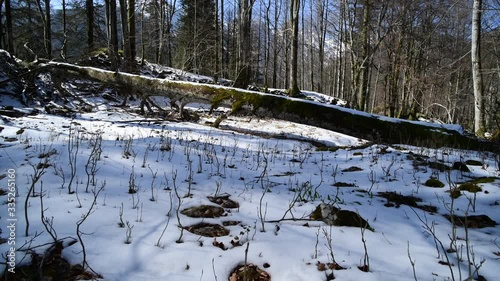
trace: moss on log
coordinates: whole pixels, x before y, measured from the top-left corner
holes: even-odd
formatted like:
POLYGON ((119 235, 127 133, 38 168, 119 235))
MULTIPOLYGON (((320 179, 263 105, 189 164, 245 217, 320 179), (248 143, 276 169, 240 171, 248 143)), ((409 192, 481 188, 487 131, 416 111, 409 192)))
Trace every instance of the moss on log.
POLYGON ((255 92, 219 86, 179 81, 173 81, 104 70, 90 67, 83 67, 71 64, 50 62, 41 68, 53 71, 71 72, 106 83, 124 87, 135 93, 140 93, 143 98, 151 96, 165 96, 185 104, 196 101, 210 103, 213 108, 223 104, 232 106, 233 114, 248 112, 255 115, 280 119, 318 127, 346 134, 378 143, 405 144, 437 148, 446 147, 484 151, 500 153, 500 144, 479 139, 475 137, 462 134, 455 130, 451 130, 434 124, 427 124, 373 115, 336 106, 322 104, 305 100, 255 92))

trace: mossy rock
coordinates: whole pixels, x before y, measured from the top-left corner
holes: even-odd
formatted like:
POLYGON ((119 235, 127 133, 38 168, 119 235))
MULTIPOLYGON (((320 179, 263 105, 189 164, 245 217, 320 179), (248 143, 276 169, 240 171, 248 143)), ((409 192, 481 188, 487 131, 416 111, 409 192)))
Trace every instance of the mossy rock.
POLYGON ((463 172, 470 172, 470 170, 465 163, 461 162, 454 162, 452 168, 453 170, 457 170, 463 172))
POLYGON ((452 168, 449 166, 445 164, 438 162, 429 162, 428 165, 431 169, 436 169, 440 171, 441 172, 450 171, 452 168))
MULTIPOLYGON (((453 216, 454 223, 458 226, 472 228, 477 228, 494 227, 498 224, 496 222, 486 215, 472 215, 467 217, 463 216, 453 216)), ((447 214, 443 216, 446 218, 451 222, 452 221, 452 217, 447 214)))
POLYGON ((218 237, 225 236, 229 235, 229 230, 228 230, 224 227, 218 224, 214 224, 202 222, 197 224, 190 226, 185 227, 186 230, 194 234, 206 237, 218 237))
POLYGON ((340 226, 356 227, 365 228, 374 231, 374 229, 370 226, 368 222, 357 213, 352 211, 346 210, 342 210, 333 206, 322 203, 320 203, 311 214, 311 219, 316 220, 320 220, 324 222, 329 225, 340 226))
POLYGON ((445 186, 445 184, 439 180, 434 178, 429 178, 424 184, 425 186, 437 188, 441 188, 445 186))
POLYGON ((465 164, 472 166, 481 166, 484 164, 480 161, 476 160, 469 160, 465 161, 465 164))
POLYGON ((246 265, 240 265, 235 268, 231 273, 229 279, 229 281, 269 281, 271 280, 271 276, 265 271, 261 269, 257 266, 253 264, 248 264, 246 265))
POLYGON ((222 207, 216 206, 206 205, 202 205, 200 206, 196 206, 187 208, 181 211, 181 213, 189 217, 198 218, 213 218, 220 217, 224 215, 224 210, 222 207))
POLYGON ((459 186, 458 189, 462 191, 467 191, 472 193, 476 193, 482 191, 481 187, 474 183, 468 182, 466 183, 464 183, 459 186))
POLYGON ((359 167, 355 166, 352 166, 348 168, 342 170, 342 172, 350 172, 363 171, 363 169, 359 167))

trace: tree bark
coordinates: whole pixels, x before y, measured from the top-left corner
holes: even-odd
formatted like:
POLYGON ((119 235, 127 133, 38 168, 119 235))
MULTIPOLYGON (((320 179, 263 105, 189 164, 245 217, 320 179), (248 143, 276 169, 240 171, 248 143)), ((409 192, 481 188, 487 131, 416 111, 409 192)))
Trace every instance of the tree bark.
POLYGON ((471 54, 474 98, 474 130, 476 135, 480 136, 484 135, 485 131, 484 106, 483 95, 483 86, 481 70, 481 49, 480 45, 481 37, 481 22, 482 4, 482 0, 474 0, 473 4, 472 25, 472 31, 471 54))

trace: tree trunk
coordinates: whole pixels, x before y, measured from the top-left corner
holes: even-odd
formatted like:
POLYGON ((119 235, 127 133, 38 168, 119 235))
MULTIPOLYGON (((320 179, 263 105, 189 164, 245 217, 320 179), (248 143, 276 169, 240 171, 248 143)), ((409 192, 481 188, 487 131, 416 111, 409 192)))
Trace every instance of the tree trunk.
POLYGON ((219 69, 220 65, 219 56, 219 47, 218 49, 220 37, 219 34, 219 24, 218 20, 219 6, 219 2, 218 0, 214 0, 215 4, 214 22, 215 28, 215 56, 214 61, 215 59, 214 68, 214 72, 213 79, 214 84, 217 84, 220 70, 219 69))
POLYGON ((280 14, 281 4, 281 0, 277 0, 275 1, 274 12, 274 24, 273 51, 273 66, 272 83, 272 87, 276 89, 278 83, 277 79, 278 65, 278 35, 277 37, 278 31, 278 27, 280 14))
POLYGON ((127 5, 127 0, 119 0, 120 4, 121 23, 122 29, 122 43, 124 56, 125 66, 125 71, 129 71, 131 70, 133 65, 130 40, 129 25, 129 15, 127 5))
POLYGON ((483 86, 481 70, 481 57, 480 59, 481 51, 480 45, 481 37, 481 22, 482 4, 482 0, 474 0, 473 4, 472 25, 472 31, 471 54, 474 97, 474 130, 476 135, 480 136, 484 135, 485 131, 484 107, 483 96, 483 86))
POLYGON ((220 46, 221 61, 220 64, 221 76, 225 78, 227 74, 225 72, 225 59, 224 40, 224 14, 225 16, 224 9, 224 0, 221 0, 220 8, 221 12, 220 27, 220 42, 219 40, 220 46))
POLYGON ((369 38, 370 18, 370 7, 371 3, 367 0, 365 0, 363 10, 362 35, 361 33, 362 46, 361 61, 359 67, 360 67, 359 71, 358 100, 358 104, 357 106, 359 110, 364 111, 366 106, 367 99, 369 88, 369 59, 370 53, 369 55, 370 42, 369 38))
POLYGON ((61 51, 61 56, 65 62, 67 58, 67 27, 66 8, 66 0, 62 0, 62 12, 63 30, 63 43, 61 51))
POLYGON ((128 18, 129 41, 130 47, 130 56, 131 62, 129 62, 135 64, 135 59, 137 54, 136 45, 136 20, 135 5, 136 1, 134 0, 128 0, 127 6, 128 18))
POLYGON ((234 83, 234 87, 242 88, 246 88, 250 84, 251 78, 251 28, 252 8, 255 0, 240 0, 239 5, 238 28, 239 28, 238 45, 238 61, 236 71, 236 78, 234 83))
POLYGON ((94 5, 93 0, 86 0, 86 6, 87 26, 87 44, 88 50, 93 50, 94 48, 94 5))
POLYGON ((3 29, 4 31, 3 24, 3 12, 2 8, 3 6, 4 0, 0 0, 0 48, 4 49, 8 49, 4 46, 4 34, 3 29))
POLYGON ((290 16, 292 32, 291 43, 291 50, 290 71, 290 75, 289 96, 299 96, 300 92, 297 82, 298 62, 298 32, 299 14, 300 0, 292 0, 290 8, 290 16))
POLYGON ((118 34, 117 29, 116 0, 105 0, 106 7, 107 23, 108 45, 108 50, 112 69, 117 70, 119 61, 118 52, 118 34))
POLYGON ((14 42, 13 37, 14 39, 13 32, 12 16, 11 5, 11 0, 5 0, 5 10, 6 22, 7 42, 7 49, 10 53, 14 55, 15 53, 14 42))

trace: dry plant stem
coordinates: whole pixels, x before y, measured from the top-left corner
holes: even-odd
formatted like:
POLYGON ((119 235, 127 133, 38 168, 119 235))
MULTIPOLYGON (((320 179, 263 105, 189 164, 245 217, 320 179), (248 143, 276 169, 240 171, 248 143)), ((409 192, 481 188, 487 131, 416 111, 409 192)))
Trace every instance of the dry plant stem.
POLYGON ((432 236, 436 245, 436 248, 438 252, 438 257, 439 259, 441 255, 440 252, 442 251, 451 274, 451 280, 453 281, 457 280, 455 278, 454 271, 452 267, 452 264, 449 258, 448 253, 440 239, 437 236, 435 231, 434 222, 430 224, 427 220, 426 214, 424 212, 424 219, 420 216, 414 208, 410 208, 416 215, 418 219, 422 224, 422 226, 426 232, 432 236), (441 249, 441 251, 438 250, 441 249))
MULTIPOLYGON (((446 204, 443 198, 443 203, 445 208, 449 212, 451 224, 452 224, 452 230, 450 240, 450 244, 449 249, 454 252, 458 252, 457 243, 457 236, 456 232, 457 230, 457 226, 455 220, 455 207, 454 209, 455 203, 455 196, 450 196, 451 200, 450 204, 448 207, 446 204)), ((450 195, 452 195, 452 191, 457 190, 457 188, 456 184, 452 181, 451 176, 451 172, 447 172, 446 176, 449 186, 450 195)))
POLYGON ((216 274, 214 262, 214 258, 212 258, 212 268, 214 276, 215 281, 218 281, 218 278, 216 274))
POLYGON ((85 192, 88 193, 89 191, 89 186, 91 185, 95 186, 96 184, 95 180, 95 176, 98 170, 97 164, 101 157, 102 149, 102 133, 96 133, 91 137, 89 141, 91 149, 89 156, 85 165, 85 171, 87 175, 87 180, 85 192))
POLYGON ((101 192, 105 187, 106 185, 106 181, 103 181, 98 189, 94 188, 92 191, 93 196, 93 200, 88 210, 85 214, 83 214, 81 218, 76 224, 77 225, 76 230, 76 234, 80 243, 82 247, 82 253, 83 257, 82 266, 85 270, 89 266, 86 259, 86 249, 82 237, 83 232, 80 230, 81 226, 93 212, 94 210, 95 205, 96 207, 98 197, 101 192))
POLYGON ((260 176, 258 180, 260 180, 261 184, 262 192, 262 196, 260 197, 258 211, 258 216, 260 220, 261 224, 261 232, 266 232, 265 227, 265 219, 267 212, 267 203, 266 201, 264 213, 263 211, 263 207, 262 206, 264 197, 268 191, 269 187, 269 181, 267 178, 267 182, 264 186, 264 182, 263 178, 266 177, 267 173, 267 169, 268 165, 267 158, 264 153, 264 166, 263 171, 260 176))
MULTIPOLYGON (((332 240, 333 242, 332 235, 332 226, 330 226, 328 231, 325 229, 324 228, 322 229, 324 237, 325 237, 326 241, 326 245, 330 253, 329 254, 333 263, 337 264, 337 262, 336 262, 333 250, 333 245, 332 240)), ((367 257, 366 247, 365 243, 365 254, 367 257)), ((319 236, 319 232, 318 230, 318 234, 319 236)), ((369 266, 369 263, 368 264, 369 266)))
POLYGON ((67 143, 68 149, 68 157, 70 169, 70 176, 68 186, 68 194, 72 194, 73 193, 71 187, 77 172, 77 162, 80 144, 80 135, 76 129, 76 133, 74 127, 70 125, 69 129, 68 144, 67 143))
POLYGON ((58 242, 57 241, 57 235, 56 231, 53 226, 53 218, 54 220, 53 216, 52 219, 48 219, 45 215, 45 213, 46 209, 44 209, 43 200, 44 195, 43 190, 43 181, 40 181, 40 195, 39 193, 40 201, 40 209, 41 207, 40 215, 41 221, 48 234, 50 235, 54 243, 58 242))
POLYGON ((412 260, 410 252, 410 244, 408 240, 407 245, 407 252, 410 263, 412 267, 413 275, 415 281, 419 281, 417 279, 416 273, 416 269, 415 267, 416 261, 414 260, 412 260))
POLYGON ((31 176, 30 174, 31 180, 31 184, 29 189, 26 195, 25 201, 24 212, 25 220, 26 224, 25 233, 26 238, 29 234, 29 223, 28 208, 30 193, 33 193, 33 197, 35 194, 35 186, 37 183, 46 172, 46 168, 48 165, 48 161, 46 157, 44 161, 44 163, 40 162, 38 165, 30 164, 33 170, 33 174, 31 176))
POLYGON ((370 269, 369 255, 368 254, 366 240, 364 234, 365 234, 366 226, 365 228, 364 226, 360 228, 361 232, 361 238, 363 245, 364 251, 363 264, 363 268, 368 272, 370 269))
POLYGON ((176 182, 177 175, 177 171, 173 172, 172 173, 172 178, 174 190, 176 196, 178 200, 178 203, 176 209, 176 214, 179 230, 180 228, 180 235, 178 239, 177 238, 176 243, 182 243, 183 233, 184 229, 181 222, 180 217, 180 210, 182 203, 182 199, 178 192, 178 188, 176 182))

